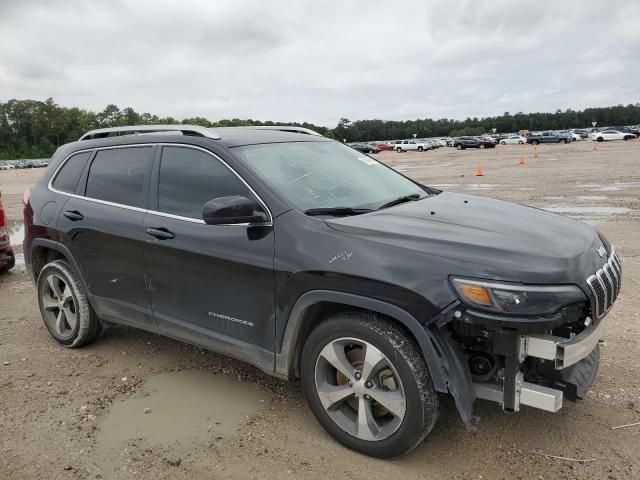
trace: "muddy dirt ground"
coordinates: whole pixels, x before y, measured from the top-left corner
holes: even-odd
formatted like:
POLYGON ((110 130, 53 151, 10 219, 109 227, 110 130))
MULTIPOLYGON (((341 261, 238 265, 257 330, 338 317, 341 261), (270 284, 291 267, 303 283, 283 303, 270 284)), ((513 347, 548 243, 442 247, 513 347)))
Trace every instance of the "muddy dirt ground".
MULTIPOLYGON (((476 432, 468 432, 458 418, 452 400, 444 399, 439 423, 423 445, 407 457, 389 461, 374 460, 346 450, 330 438, 313 419, 298 385, 289 385, 240 362, 175 341, 127 328, 113 328, 96 344, 74 351, 57 346, 49 337, 38 314, 32 282, 21 265, 0 279, 0 480, 106 478, 177 479, 246 478, 362 478, 607 479, 640 478, 640 426, 611 430, 616 426, 640 421, 640 301, 635 289, 640 287, 640 141, 599 144, 596 152, 591 142, 579 142, 564 146, 542 146, 536 159, 531 147, 501 146, 494 150, 470 150, 458 152, 450 148, 421 153, 383 153, 378 157, 411 177, 443 189, 484 195, 550 209, 597 225, 621 251, 624 264, 623 290, 610 316, 601 350, 602 360, 597 380, 587 399, 579 404, 569 402, 555 415, 525 407, 518 415, 504 415, 496 404, 478 401, 475 407, 481 421, 476 432), (545 455, 563 456, 586 462, 556 459, 545 455), (474 176, 479 161, 485 176, 474 176), (526 165, 518 164, 523 153, 526 165)), ((15 242, 20 242, 21 194, 39 178, 43 170, 0 171, 0 186, 15 242)))

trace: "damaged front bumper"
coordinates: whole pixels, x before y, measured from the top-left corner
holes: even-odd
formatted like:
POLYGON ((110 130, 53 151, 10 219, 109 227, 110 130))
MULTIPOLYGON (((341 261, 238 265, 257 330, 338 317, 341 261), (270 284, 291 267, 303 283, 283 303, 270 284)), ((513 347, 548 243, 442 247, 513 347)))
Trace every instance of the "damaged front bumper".
POLYGON ((573 400, 584 398, 588 389, 594 381, 599 362, 598 343, 603 334, 606 321, 603 317, 596 325, 591 325, 575 336, 568 338, 539 334, 519 335, 516 340, 515 350, 512 355, 506 356, 503 380, 502 384, 479 382, 473 384, 476 398, 499 402, 506 411, 518 412, 522 404, 551 412, 557 412, 562 406, 563 396, 573 400), (529 358, 535 361, 536 368, 533 375, 539 379, 536 383, 527 381, 521 367, 529 358))

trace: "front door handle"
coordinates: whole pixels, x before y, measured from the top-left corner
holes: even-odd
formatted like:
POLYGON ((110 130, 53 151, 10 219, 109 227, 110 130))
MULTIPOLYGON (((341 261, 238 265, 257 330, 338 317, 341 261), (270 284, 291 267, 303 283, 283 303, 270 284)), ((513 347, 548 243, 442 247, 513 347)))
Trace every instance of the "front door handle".
POLYGON ((175 238, 175 234, 164 227, 158 228, 147 228, 146 233, 160 240, 172 239, 175 238))
POLYGON ((76 210, 72 211, 65 211, 63 214, 65 217, 73 221, 78 221, 83 219, 84 217, 81 213, 76 210))

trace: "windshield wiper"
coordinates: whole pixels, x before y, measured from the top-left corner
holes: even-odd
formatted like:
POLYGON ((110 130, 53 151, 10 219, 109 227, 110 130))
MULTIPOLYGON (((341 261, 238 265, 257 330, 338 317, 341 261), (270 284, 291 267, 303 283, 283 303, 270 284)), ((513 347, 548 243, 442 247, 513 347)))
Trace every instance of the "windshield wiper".
POLYGON ((417 194, 412 194, 399 197, 384 204, 378 207, 377 210, 383 209, 403 203, 417 200, 422 198, 421 194, 415 193, 417 194))
POLYGON ((364 208, 338 207, 328 207, 326 208, 314 208, 305 210, 304 213, 311 216, 328 215, 357 215, 372 212, 372 209, 364 208))

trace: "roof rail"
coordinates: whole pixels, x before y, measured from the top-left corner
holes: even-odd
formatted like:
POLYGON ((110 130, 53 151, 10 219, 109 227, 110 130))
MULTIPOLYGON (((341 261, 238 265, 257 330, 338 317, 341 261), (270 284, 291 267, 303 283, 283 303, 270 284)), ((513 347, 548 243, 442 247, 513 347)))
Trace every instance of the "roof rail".
POLYGON ((238 128, 242 128, 262 130, 268 130, 288 132, 305 134, 318 136, 322 136, 321 134, 313 130, 307 128, 295 126, 281 125, 276 125, 272 126, 254 126, 236 127, 238 128))
POLYGON ((180 132, 184 135, 200 136, 218 140, 222 139, 214 130, 196 125, 184 125, 177 124, 173 125, 141 125, 114 127, 104 128, 92 130, 84 134, 79 140, 86 140, 104 138, 113 133, 129 135, 133 135, 143 133, 174 132, 180 132))

